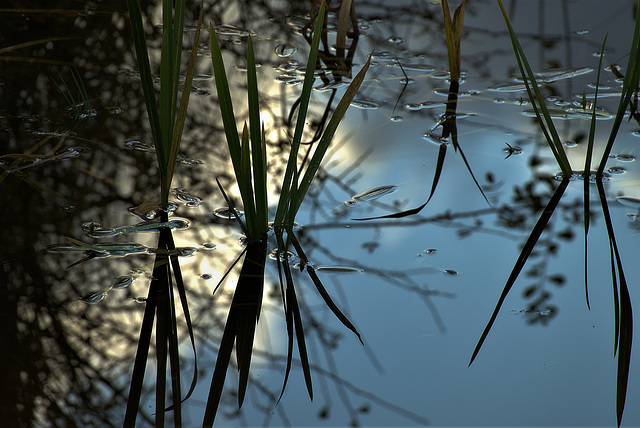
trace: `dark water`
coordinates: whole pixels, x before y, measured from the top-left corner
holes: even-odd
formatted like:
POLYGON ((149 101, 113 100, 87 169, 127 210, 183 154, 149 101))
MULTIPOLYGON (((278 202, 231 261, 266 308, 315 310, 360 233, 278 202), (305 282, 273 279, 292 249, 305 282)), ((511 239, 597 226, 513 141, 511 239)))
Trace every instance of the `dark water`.
MULTIPOLYGON (((306 277, 300 275, 298 290, 316 397, 309 401, 300 366, 296 361, 283 398, 276 407, 286 363, 287 338, 275 263, 268 258, 263 313, 258 328, 247 398, 241 412, 237 407, 237 375, 230 369, 217 420, 221 425, 504 426, 615 426, 617 360, 614 351, 615 318, 608 235, 594 185, 588 259, 590 311, 584 296, 584 240, 581 181, 572 182, 506 301, 479 355, 469 368, 471 355, 525 242, 557 185, 558 167, 528 109, 509 39, 497 5, 487 0, 467 4, 461 48, 464 73, 458 104, 458 141, 489 206, 460 155, 449 146, 437 189, 424 211, 401 219, 354 221, 418 207, 427 200, 436 168, 440 119, 446 102, 448 65, 440 5, 427 2, 355 2, 360 35, 353 60, 354 74, 374 50, 374 64, 337 134, 322 169, 299 214, 301 244, 337 305, 350 317, 363 337, 364 345, 336 320, 306 277)), ((0 81, 0 199, 3 207, 0 281, 3 351, 2 415, 10 426, 121 426, 141 324, 158 239, 157 232, 131 228, 153 216, 159 196, 159 183, 125 4, 98 2, 10 3, 1 8, 0 81), (104 248, 98 256, 87 261, 67 237, 104 248)), ((237 196, 221 124, 207 40, 203 35, 185 134, 171 198, 177 207, 171 218, 187 221, 173 230, 187 289, 197 351, 199 378, 194 395, 184 403, 184 426, 200 426, 224 322, 238 272, 234 271, 214 296, 212 290, 242 250, 240 229, 216 210, 226 206, 215 179, 237 196)), ((513 24, 532 65, 546 83, 543 92, 565 118, 555 122, 574 170, 583 170, 588 122, 573 103, 594 92, 599 48, 608 32, 604 64, 620 63, 623 71, 633 30, 635 5, 633 1, 506 2, 513 24)), ((246 117, 245 96, 245 28, 255 36, 271 176, 282 175, 287 151, 286 120, 300 90, 298 67, 305 64, 309 44, 295 31, 305 24, 306 3, 229 1, 205 5, 205 21, 238 27, 221 31, 238 119, 246 117)), ((607 166, 606 196, 632 303, 638 301, 638 270, 639 123, 624 120, 607 166)), ((602 153, 617 105, 620 84, 610 71, 602 71, 595 157, 602 153)), ((634 341, 623 426, 640 426, 640 373, 634 341)), ((147 2, 143 5, 152 65, 159 62, 161 11, 147 2)), ((138 417, 139 426, 153 423, 155 407, 154 351, 138 417)), ((195 368, 192 348, 181 313, 177 313, 184 390, 195 368)), ((331 99, 332 91, 314 91, 307 138, 311 140, 331 99)), ((275 211, 279 179, 272 179, 270 202, 275 211)), ((194 24, 198 10, 191 6, 186 21, 194 24)), ((185 48, 192 43, 193 31, 185 33, 185 48)))

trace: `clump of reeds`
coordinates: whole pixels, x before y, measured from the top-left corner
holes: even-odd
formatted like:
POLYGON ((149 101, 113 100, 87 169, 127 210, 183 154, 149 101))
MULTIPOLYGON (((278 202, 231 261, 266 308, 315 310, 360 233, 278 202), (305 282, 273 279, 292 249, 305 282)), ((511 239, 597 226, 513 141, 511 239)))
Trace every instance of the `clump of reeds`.
MULTIPOLYGON (((239 134, 236 125, 236 120, 222 56, 215 29, 212 25, 210 31, 211 55, 220 107, 228 146, 244 212, 243 219, 238 215, 229 197, 218 181, 221 192, 246 236, 245 255, 220 344, 204 418, 204 426, 212 426, 215 419, 234 345, 239 374, 238 405, 242 405, 247 387, 255 330, 261 312, 269 216, 267 192, 267 160, 264 128, 260 121, 259 97, 253 43, 249 35, 247 46, 247 72, 249 119, 239 134)), ((307 115, 318 57, 319 43, 324 29, 325 6, 324 1, 318 11, 298 107, 298 114, 272 227, 278 246, 277 261, 288 336, 288 356, 283 391, 291 369, 294 335, 297 341, 303 371, 309 393, 312 398, 311 376, 299 306, 296 297, 291 267, 286 255, 291 244, 300 258, 303 270, 308 261, 296 238, 293 228, 298 211, 327 151, 338 126, 364 79, 370 59, 353 79, 329 120, 308 163, 301 165, 297 159, 307 115)), ((357 334, 355 328, 333 302, 312 267, 306 266, 307 272, 328 306, 345 325, 357 334)))
MULTIPOLYGON (((155 323, 156 353, 156 387, 155 426, 165 426, 165 411, 172 409, 174 424, 177 428, 182 425, 181 402, 190 396, 195 387, 197 376, 196 366, 190 388, 185 398, 182 397, 174 286, 179 295, 193 350, 195 355, 195 345, 184 284, 171 229, 162 227, 159 232, 158 250, 156 256, 138 343, 124 422, 124 426, 134 426, 139 407, 148 355, 155 323), (166 406, 167 361, 171 370, 171 389, 172 405, 166 406)), ((159 99, 157 96, 147 50, 140 6, 137 0, 127 0, 142 88, 158 164, 160 180, 160 206, 167 208, 169 195, 182 136, 194 70, 202 18, 202 5, 194 42, 187 68, 183 92, 179 96, 179 86, 184 28, 185 0, 163 1, 163 38, 161 50, 159 99)), ((160 212, 160 222, 168 222, 168 211, 160 212)))

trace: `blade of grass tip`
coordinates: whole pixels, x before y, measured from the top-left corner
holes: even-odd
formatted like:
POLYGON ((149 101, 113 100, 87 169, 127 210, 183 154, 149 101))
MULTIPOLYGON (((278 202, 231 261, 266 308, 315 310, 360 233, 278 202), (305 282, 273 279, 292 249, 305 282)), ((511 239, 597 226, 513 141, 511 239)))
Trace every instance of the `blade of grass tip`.
MULTIPOLYGON (((172 108, 172 118, 175 120, 177 110, 180 75, 180 71, 182 59, 182 51, 184 35, 184 25, 186 1, 184 0, 172 0, 174 4, 173 26, 171 27, 172 33, 172 63, 173 69, 172 73, 173 77, 172 108)), ((183 91, 187 91, 190 92, 190 85, 185 85, 183 91)))
POLYGON ((598 180, 597 185, 599 193, 609 240, 611 253, 612 273, 614 287, 616 334, 616 347, 618 359, 617 376, 617 397, 616 402, 617 420, 618 426, 620 426, 625 406, 631 355, 633 334, 633 318, 631 301, 619 251, 617 244, 602 180, 598 180), (618 299, 616 280, 616 269, 618 274, 619 294, 619 302, 618 299))
POLYGON ((619 256, 616 246, 617 261, 620 278, 620 335, 617 374, 617 418, 618 426, 620 426, 625 406, 632 348, 633 330, 633 318, 631 301, 626 281, 622 272, 622 268, 619 256))
POLYGON ((228 275, 233 269, 240 259, 245 255, 246 251, 246 246, 245 248, 230 266, 225 272, 218 283, 217 284, 214 288, 212 294, 215 294, 228 275))
POLYGON ((152 132, 154 144, 156 144, 156 154, 162 175, 163 164, 159 161, 164 158, 163 147, 159 142, 162 140, 159 114, 151 71, 140 7, 137 0, 127 0, 127 4, 129 12, 132 29, 134 45, 136 52, 142 88, 151 130, 152 132))
POLYGON ((227 195, 217 177, 216 179, 217 184, 229 208, 242 229, 244 234, 248 237, 249 236, 249 232, 247 227, 240 217, 235 208, 233 203, 227 195))
POLYGON ((425 208, 434 194, 436 189, 442 172, 447 150, 447 144, 443 143, 440 146, 435 171, 430 192, 426 202, 415 208, 391 214, 381 216, 364 218, 357 218, 352 220, 359 221, 365 221, 378 219, 395 218, 401 218, 417 214, 423 209, 425 208))
POLYGON ((593 109, 590 126, 586 153, 583 180, 583 212, 584 234, 584 276, 585 298, 588 310, 590 306, 588 288, 588 237, 590 218, 590 185, 591 165, 595 138, 596 118, 596 110, 600 77, 605 46, 608 34, 606 34, 601 49, 598 67, 593 105, 593 109))
POLYGON ((290 196, 289 194, 294 173, 297 169, 297 158, 299 147, 305 124, 313 83, 315 79, 315 70, 318 59, 318 52, 324 19, 325 2, 323 0, 317 17, 312 40, 310 47, 309 55, 299 103, 297 120, 288 160, 281 188, 282 188, 277 207, 274 222, 276 224, 280 224, 284 221, 285 208, 289 204, 290 196))
POLYGON ((318 144, 301 181, 298 198, 294 207, 293 214, 295 216, 317 171, 338 127, 348 108, 351 102, 357 93, 364 79, 371 62, 372 52, 366 62, 351 82, 337 106, 318 144))
POLYGON ((550 219, 569 183, 570 179, 565 177, 557 188, 538 220, 527 240, 515 264, 488 323, 485 328, 471 358, 469 365, 473 363, 492 326, 496 319, 500 309, 507 296, 525 265, 527 260, 550 219))
MULTIPOLYGON (((291 283, 291 286, 287 286, 287 299, 288 305, 292 313, 294 326, 300 359, 307 389, 310 399, 313 400, 313 392, 310 368, 306 347, 304 334, 299 305, 297 300, 293 283, 291 283)), ((290 276, 290 268, 285 258, 285 273, 288 269, 290 276)))
POLYGON ((257 217, 257 226, 259 234, 267 231, 268 227, 267 196, 266 171, 266 159, 263 148, 264 142, 262 136, 260 118, 259 95, 257 81, 257 75, 253 42, 250 35, 248 39, 247 56, 247 75, 248 91, 249 123, 251 146, 253 179, 255 195, 255 206, 257 217))
MULTIPOLYGON (((234 171, 240 171, 241 159, 241 153, 240 138, 238 133, 234 111, 224 64, 221 51, 215 29, 211 23, 209 27, 211 56, 214 72, 219 104, 227 142, 234 169, 234 171)), ((240 187, 242 178, 235 175, 240 187)))
POLYGON ((529 97, 541 128, 558 164, 564 175, 569 176, 573 172, 558 134, 547 107, 546 108, 545 100, 539 88, 533 72, 527 60, 524 52, 511 25, 502 1, 498 0, 498 3, 505 21, 510 37, 516 59, 529 97))
POLYGON ((195 70, 195 65, 197 58, 198 47, 203 17, 203 0, 200 5, 200 11, 192 48, 186 71, 184 86, 176 118, 171 144, 171 150, 169 155, 168 170, 168 182, 171 183, 181 142, 191 91, 191 87, 195 70))
MULTIPOLYGON (((342 322, 342 324, 354 333, 358 338, 360 342, 364 345, 361 337, 355 326, 350 321, 340 310, 331 298, 329 294, 326 290, 313 267, 307 265, 307 272, 312 280, 318 291, 327 305, 338 319, 342 322)), ((303 249, 294 235, 292 235, 292 242, 300 258, 306 259, 303 249)))
POLYGON ((638 59, 638 52, 640 49, 640 1, 637 1, 636 14, 634 32, 631 43, 628 62, 622 88, 622 94, 607 143, 599 164, 596 175, 601 178, 612 148, 632 95, 636 90, 640 77, 640 62, 638 59))
POLYGON ((614 247, 614 243, 615 235, 612 236, 613 230, 604 187, 601 180, 597 180, 596 183, 599 195, 601 206, 603 210, 603 216, 605 220, 609 240, 610 258, 610 264, 613 288, 614 308, 614 330, 615 334, 614 339, 614 357, 618 350, 620 326, 620 307, 618 289, 618 283, 616 273, 616 267, 617 267, 615 255, 617 248, 614 247))
POLYGON ((236 317, 235 312, 230 311, 226 322, 225 327, 219 348, 209 393, 207 400, 203 422, 203 428, 212 428, 216 416, 224 386, 227 371, 232 353, 236 329, 236 317))

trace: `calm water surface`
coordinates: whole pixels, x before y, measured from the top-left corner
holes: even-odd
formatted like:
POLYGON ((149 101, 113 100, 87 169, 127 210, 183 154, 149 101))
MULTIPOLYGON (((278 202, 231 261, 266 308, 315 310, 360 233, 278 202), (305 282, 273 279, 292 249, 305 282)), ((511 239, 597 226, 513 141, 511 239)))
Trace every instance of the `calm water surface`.
MULTIPOLYGON (((473 1, 467 5, 461 46, 463 75, 457 113, 458 139, 473 176, 459 153, 449 146, 436 192, 422 212, 405 218, 357 221, 421 206, 429 196, 437 164, 439 126, 449 85, 442 10, 437 1, 354 1, 360 32, 352 63, 354 75, 373 50, 373 64, 338 133, 298 217, 300 241, 332 297, 359 329, 365 346, 335 319, 305 275, 298 278, 298 290, 313 371, 315 398, 310 402, 297 361, 283 397, 276 407, 286 363, 287 338, 275 262, 268 258, 264 307, 258 328, 247 398, 241 412, 237 407, 237 375, 230 370, 217 422, 229 426, 616 426, 616 357, 614 353, 614 303, 608 238, 595 184, 591 196, 593 210, 588 249, 590 311, 584 297, 584 232, 582 224, 582 181, 572 182, 513 288, 473 365, 469 360, 523 246, 559 181, 552 178, 560 171, 529 110, 500 10, 494 1, 473 1)), ((9 1, 0 11, 3 33, 0 46, 0 198, 4 210, 0 278, 4 378, 1 409, 18 426, 121 426, 153 260, 158 233, 136 225, 153 217, 159 197, 157 171, 124 3, 91 1, 25 5, 9 1), (93 245, 110 245, 101 256, 68 267, 83 258, 83 251, 70 251, 68 237, 93 245)), ((206 34, 202 36, 189 113, 172 195, 175 245, 185 248, 181 260, 195 332, 199 377, 194 395, 185 402, 185 426, 200 426, 226 313, 237 280, 235 270, 213 296, 213 289, 242 250, 240 229, 228 217, 216 178, 239 200, 224 140, 206 34)), ((593 94, 600 46, 609 33, 603 64, 620 63, 623 71, 634 26, 634 1, 580 1, 505 2, 528 58, 545 83, 543 91, 561 119, 555 122, 575 170, 583 170, 589 123, 579 112, 581 96, 593 94)), ((248 32, 254 36, 269 153, 273 210, 288 148, 286 120, 300 91, 308 45, 298 31, 307 22, 305 2, 205 2, 205 22, 234 26, 219 29, 239 120, 246 118, 245 48, 248 32)), ((640 170, 640 125, 634 120, 624 121, 606 168, 611 179, 604 187, 633 304, 639 300, 640 170)), ((620 84, 612 72, 602 71, 595 157, 601 156, 617 106, 620 84)), ((640 426, 640 369, 637 340, 633 347, 623 427, 640 426)), ((143 1, 152 64, 159 64, 161 11, 143 1)), ((336 108, 331 90, 313 92, 307 139, 311 141, 326 109, 336 108)), ((182 317, 178 314, 185 390, 196 366, 182 317)), ((138 419, 140 426, 153 423, 155 378, 150 373, 138 419)), ((186 20, 194 24, 197 14, 192 6, 186 20)), ((185 47, 192 43, 193 31, 185 32, 185 47)))

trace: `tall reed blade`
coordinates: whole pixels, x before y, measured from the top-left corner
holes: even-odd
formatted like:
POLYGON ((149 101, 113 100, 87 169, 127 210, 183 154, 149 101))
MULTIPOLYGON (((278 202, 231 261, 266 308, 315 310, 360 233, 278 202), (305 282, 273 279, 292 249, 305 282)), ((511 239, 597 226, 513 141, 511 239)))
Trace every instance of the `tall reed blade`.
POLYGON ((584 278, 585 298, 588 309, 590 309, 588 286, 588 237, 590 218, 590 195, 591 173, 591 167, 595 138, 596 116, 596 111, 600 78, 603 57, 607 38, 606 34, 601 49, 596 82, 595 94, 594 96, 592 116, 590 125, 583 176, 583 214, 584 236, 584 278))
POLYGON ((513 268, 489 321, 484 330, 471 358, 469 365, 471 365, 479 352, 495 321, 501 307, 514 284, 525 265, 536 244, 549 221, 568 185, 570 181, 569 177, 565 177, 557 188, 538 220, 534 228, 528 238, 513 268))
MULTIPOLYGON (((289 156, 281 188, 282 188, 277 207, 274 224, 278 225, 283 223, 287 206, 290 202, 290 194, 294 173, 297 173, 298 167, 297 156, 305 125, 309 103, 313 85, 316 66, 318 62, 318 54, 319 44, 321 39, 325 13, 325 3, 323 0, 316 18, 316 25, 315 25, 301 93, 295 130, 290 149, 289 156)), ((299 187, 296 181, 295 188, 299 187)))
POLYGON ((633 317, 631 301, 613 226, 603 183, 598 179, 597 186, 608 235, 610 248, 614 289, 615 317, 615 350, 618 359, 617 374, 617 398, 616 410, 618 427, 621 423, 625 406, 632 348, 633 332, 633 317))

